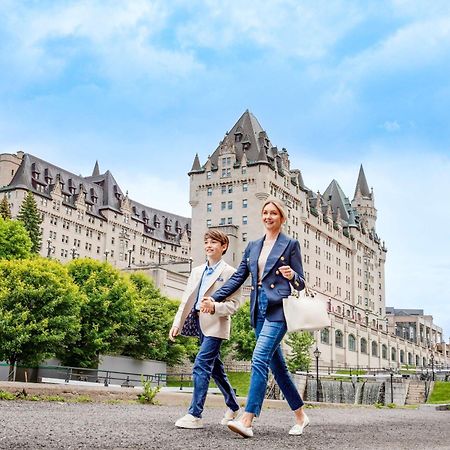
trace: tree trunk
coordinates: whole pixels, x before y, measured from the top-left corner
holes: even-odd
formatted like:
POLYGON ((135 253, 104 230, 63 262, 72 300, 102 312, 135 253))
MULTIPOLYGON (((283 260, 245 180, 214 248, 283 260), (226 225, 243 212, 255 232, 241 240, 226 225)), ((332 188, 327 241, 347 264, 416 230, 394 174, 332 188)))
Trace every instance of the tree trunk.
POLYGON ((15 356, 8 358, 9 366, 8 381, 15 381, 16 377, 16 366, 17 360, 15 356))

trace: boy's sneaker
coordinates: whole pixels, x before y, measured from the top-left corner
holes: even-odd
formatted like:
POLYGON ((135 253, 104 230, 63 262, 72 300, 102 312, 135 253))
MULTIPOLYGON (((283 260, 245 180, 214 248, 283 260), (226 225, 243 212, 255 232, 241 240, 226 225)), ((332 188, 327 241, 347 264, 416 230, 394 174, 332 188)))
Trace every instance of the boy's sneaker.
POLYGON ((198 418, 190 414, 187 414, 175 422, 175 426, 180 428, 193 429, 198 429, 203 428, 203 423, 201 418, 198 418))
POLYGON ((221 421, 221 425, 227 425, 231 420, 238 419, 242 414, 242 410, 240 409, 236 411, 234 411, 229 408, 228 408, 224 415, 224 416, 221 421))

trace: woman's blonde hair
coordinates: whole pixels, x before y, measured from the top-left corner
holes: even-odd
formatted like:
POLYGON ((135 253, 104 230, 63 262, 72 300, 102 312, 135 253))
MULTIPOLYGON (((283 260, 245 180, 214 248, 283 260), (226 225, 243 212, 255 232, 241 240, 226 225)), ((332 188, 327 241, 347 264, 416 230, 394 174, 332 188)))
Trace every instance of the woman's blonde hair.
POLYGON ((286 221, 287 219, 287 214, 284 206, 279 200, 271 198, 270 198, 266 200, 261 209, 261 214, 266 206, 269 204, 273 204, 276 207, 280 214, 283 220, 286 221))

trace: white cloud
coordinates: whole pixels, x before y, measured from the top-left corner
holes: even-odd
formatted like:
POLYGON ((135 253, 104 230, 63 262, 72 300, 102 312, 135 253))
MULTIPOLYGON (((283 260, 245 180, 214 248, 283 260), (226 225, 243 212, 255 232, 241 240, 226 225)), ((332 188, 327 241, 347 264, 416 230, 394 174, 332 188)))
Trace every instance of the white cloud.
POLYGON ((55 79, 65 70, 72 60, 81 54, 85 60, 93 56, 94 62, 90 70, 95 73, 98 69, 102 74, 113 78, 132 79, 169 73, 183 76, 201 67, 190 52, 158 45, 159 34, 168 27, 169 13, 166 3, 159 0, 148 1, 138 0, 131 2, 112 1, 108 2, 83 0, 79 2, 56 3, 47 8, 36 9, 9 4, 2 6, 5 19, 4 27, 15 50, 8 55, 9 70, 15 69, 24 80, 47 79, 55 79))
POLYGON ((362 9, 343 1, 308 0, 300 2, 293 0, 262 0, 257 3, 247 0, 237 3, 233 0, 205 0, 195 2, 195 18, 179 28, 179 40, 186 45, 213 48, 225 48, 233 46, 245 46, 250 43, 266 50, 276 51, 277 57, 290 56, 315 59, 323 57, 337 41, 362 20, 365 14, 362 9))
POLYGON ((170 179, 158 177, 157 170, 150 172, 137 171, 135 166, 132 173, 124 168, 122 171, 115 170, 113 174, 119 184, 123 189, 127 190, 131 199, 160 210, 166 211, 186 217, 191 217, 191 208, 189 204, 189 187, 187 179, 170 179))
POLYGON ((397 121, 386 121, 385 123, 384 121, 383 127, 386 131, 391 132, 395 132, 399 130, 400 129, 400 125, 399 124, 397 121))

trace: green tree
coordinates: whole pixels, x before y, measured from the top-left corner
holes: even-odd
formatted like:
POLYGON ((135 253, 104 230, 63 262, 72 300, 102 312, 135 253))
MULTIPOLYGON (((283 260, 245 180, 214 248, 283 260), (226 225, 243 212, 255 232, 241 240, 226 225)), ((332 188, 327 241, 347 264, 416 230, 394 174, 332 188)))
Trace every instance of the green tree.
POLYGON ((39 363, 46 358, 62 352, 76 340, 80 329, 79 316, 82 297, 69 276, 67 270, 60 263, 41 258, 9 261, 0 259, 0 360, 7 360, 12 367, 16 362, 28 365, 33 365, 39 363))
POLYGON ((76 259, 69 263, 67 267, 70 275, 86 298, 81 308, 81 329, 79 338, 69 350, 59 356, 62 362, 67 365, 83 367, 97 367, 99 354, 121 354, 123 350, 133 339, 132 335, 137 319, 137 309, 136 305, 137 293, 130 280, 109 264, 90 259, 76 259))
POLYGON ((288 337, 286 341, 287 345, 291 348, 291 352, 287 358, 287 364, 289 371, 294 372, 298 370, 304 371, 308 370, 311 362, 310 349, 314 341, 314 337, 308 332, 297 332, 288 334, 288 337))
POLYGON ((4 196, 2 200, 0 202, 0 216, 4 219, 10 219, 12 218, 10 206, 6 196, 4 196))
POLYGON ((40 250, 41 246, 42 235, 40 227, 42 220, 38 210, 37 205, 32 192, 29 190, 22 204, 19 213, 17 217, 24 225, 29 235, 32 242, 32 253, 38 254, 40 250))
POLYGON ((250 321, 250 302, 246 301, 242 307, 236 312, 232 318, 232 328, 229 342, 225 341, 222 347, 222 353, 225 355, 231 351, 233 355, 237 360, 251 361, 253 351, 256 344, 255 334, 250 321))
POLYGON ((30 257, 32 244, 31 240, 24 226, 21 222, 0 217, 0 259, 24 259, 30 257))
POLYGON ((138 311, 138 319, 132 334, 133 339, 129 343, 123 350, 124 355, 133 357, 139 359, 151 359, 164 361, 169 365, 181 363, 185 357, 192 357, 198 350, 197 340, 192 338, 178 337, 175 343, 168 340, 168 334, 175 315, 179 305, 178 301, 171 300, 163 296, 160 292, 154 285, 151 279, 142 273, 140 273, 130 275, 130 279, 139 294, 136 303, 138 311))

